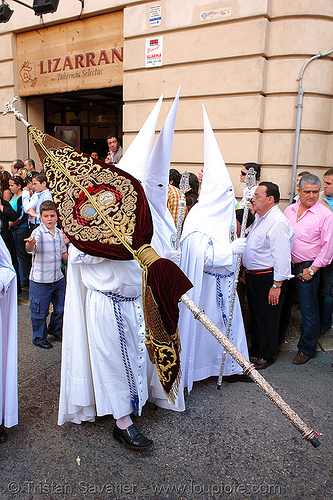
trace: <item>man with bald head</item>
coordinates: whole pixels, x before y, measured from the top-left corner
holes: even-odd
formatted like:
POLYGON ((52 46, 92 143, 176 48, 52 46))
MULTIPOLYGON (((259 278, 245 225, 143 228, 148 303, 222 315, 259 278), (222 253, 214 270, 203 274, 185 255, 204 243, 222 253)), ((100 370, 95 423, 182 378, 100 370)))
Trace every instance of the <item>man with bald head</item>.
POLYGON ((30 173, 36 171, 35 165, 35 161, 33 159, 29 158, 24 161, 24 165, 28 172, 30 173))

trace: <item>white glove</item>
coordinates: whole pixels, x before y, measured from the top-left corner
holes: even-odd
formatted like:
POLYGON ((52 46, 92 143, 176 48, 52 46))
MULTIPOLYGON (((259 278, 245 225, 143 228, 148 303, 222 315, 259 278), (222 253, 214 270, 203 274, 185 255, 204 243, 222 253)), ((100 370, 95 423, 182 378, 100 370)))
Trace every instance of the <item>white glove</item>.
POLYGON ((165 258, 170 260, 176 264, 178 266, 179 266, 181 257, 181 251, 179 250, 174 249, 170 251, 166 251, 165 258))
POLYGON ((246 238, 242 237, 244 238, 239 238, 234 241, 231 243, 232 251, 233 254, 242 254, 244 251, 246 247, 247 242, 246 238))

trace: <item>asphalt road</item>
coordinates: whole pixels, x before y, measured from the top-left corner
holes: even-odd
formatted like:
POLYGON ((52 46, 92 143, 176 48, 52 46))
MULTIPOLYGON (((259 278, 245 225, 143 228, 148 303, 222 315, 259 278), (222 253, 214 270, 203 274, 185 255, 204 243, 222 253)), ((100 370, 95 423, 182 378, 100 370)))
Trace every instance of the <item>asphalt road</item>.
POLYGON ((49 352, 31 345, 31 328, 27 303, 23 301, 19 307, 19 425, 8 430, 9 440, 0 446, 0 499, 104 499, 257 499, 302 499, 331 500, 333 495, 333 420, 332 393, 333 331, 322 337, 317 356, 305 365, 296 366, 291 363, 295 354, 299 321, 296 312, 288 338, 276 362, 262 373, 265 377, 306 424, 318 432, 321 446, 315 450, 299 433, 254 383, 224 384, 218 392, 214 378, 196 384, 186 400, 187 408, 183 414, 157 409, 149 404, 145 405, 143 416, 136 420, 138 427, 155 442, 153 450, 146 453, 129 451, 112 438, 113 421, 111 417, 97 418, 95 423, 57 425, 58 398, 60 378, 61 344, 57 341, 49 352))

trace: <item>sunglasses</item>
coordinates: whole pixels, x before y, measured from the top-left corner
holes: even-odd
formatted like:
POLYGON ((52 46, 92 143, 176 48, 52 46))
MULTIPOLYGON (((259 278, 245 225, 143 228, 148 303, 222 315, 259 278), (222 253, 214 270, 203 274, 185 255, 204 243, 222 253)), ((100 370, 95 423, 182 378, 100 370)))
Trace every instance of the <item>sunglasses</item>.
POLYGON ((246 176, 247 174, 248 173, 241 170, 241 175, 246 176))

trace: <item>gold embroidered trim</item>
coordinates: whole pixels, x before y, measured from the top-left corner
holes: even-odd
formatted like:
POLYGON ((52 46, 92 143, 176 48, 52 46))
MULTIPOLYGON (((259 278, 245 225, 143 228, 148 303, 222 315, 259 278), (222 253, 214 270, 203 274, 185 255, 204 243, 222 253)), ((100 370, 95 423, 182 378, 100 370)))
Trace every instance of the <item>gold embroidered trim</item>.
POLYGON ((151 362, 156 365, 159 377, 164 391, 171 403, 174 404, 178 394, 181 372, 179 358, 179 354, 176 350, 180 344, 178 331, 178 327, 173 339, 172 340, 166 331, 155 300, 152 293, 151 288, 147 286, 145 292, 145 300, 146 338, 146 346, 151 362), (173 378, 175 379, 170 388, 170 383, 173 378))

